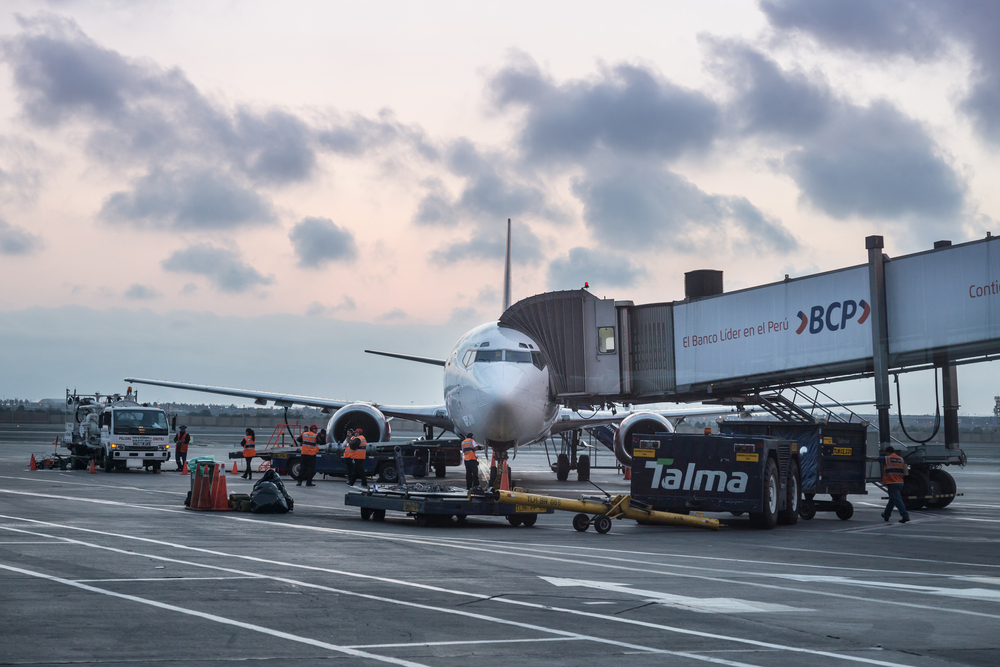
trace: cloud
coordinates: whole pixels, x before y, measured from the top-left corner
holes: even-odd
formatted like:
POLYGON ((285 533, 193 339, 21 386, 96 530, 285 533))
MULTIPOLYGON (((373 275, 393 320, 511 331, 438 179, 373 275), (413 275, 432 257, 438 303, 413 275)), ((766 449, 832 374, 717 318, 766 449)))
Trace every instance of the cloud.
POLYGON ((238 252, 205 244, 198 244, 175 252, 169 257, 161 262, 161 266, 168 271, 180 273, 190 273, 204 276, 219 290, 228 293, 242 293, 254 287, 272 284, 274 280, 273 276, 264 276, 253 267, 243 262, 238 252))
POLYGON ((405 311, 399 308, 395 308, 379 316, 377 319, 388 322, 406 319, 408 316, 405 311))
POLYGON ((412 146, 417 154, 430 161, 437 161, 441 157, 437 148, 430 142, 421 128, 403 124, 397 121, 391 111, 383 109, 375 120, 359 115, 354 115, 345 121, 335 123, 317 132, 317 140, 322 147, 339 154, 351 156, 359 156, 368 152, 399 144, 412 146))
POLYGON ((630 155, 654 155, 664 159, 675 158, 689 151, 702 151, 708 148, 719 130, 720 114, 716 104, 701 92, 682 88, 664 79, 650 68, 626 64, 602 69, 597 77, 557 83, 541 71, 534 61, 523 58, 499 71, 490 81, 491 101, 497 110, 523 109, 525 114, 519 140, 522 151, 530 160, 544 162, 580 159, 597 148, 630 155))
POLYGON ((158 298, 162 294, 154 288, 142 284, 134 283, 124 293, 125 298, 131 300, 148 300, 158 298))
POLYGON ((11 225, 0 218, 0 255, 11 256, 26 256, 39 252, 44 245, 41 237, 16 226, 11 225))
POLYGON ((574 180, 572 190, 584 205, 584 219, 598 240, 621 247, 642 250, 650 249, 651 244, 665 244, 672 249, 686 253, 718 247, 726 241, 728 234, 738 244, 759 252, 787 253, 799 246, 797 241, 780 222, 767 216, 743 197, 707 194, 683 177, 664 168, 639 162, 595 168, 583 177, 574 180))
POLYGON ((338 227, 333 221, 326 218, 307 217, 293 227, 289 234, 300 267, 317 269, 336 261, 348 263, 353 262, 357 253, 357 248, 353 233, 347 228, 338 227))
POLYGON ((569 250, 567 256, 557 258, 550 263, 548 270, 548 285, 553 290, 581 288, 588 281, 592 287, 629 287, 646 274, 645 268, 635 265, 628 257, 606 250, 598 251, 583 247, 576 247, 569 250))
POLYGON ((337 313, 356 310, 356 303, 354 299, 345 295, 339 304, 332 306, 326 306, 317 301, 311 302, 307 308, 306 313, 307 317, 329 317, 337 313))
POLYGON ((185 230, 211 230, 227 229, 271 223, 276 219, 269 203, 252 190, 242 187, 227 174, 209 171, 187 172, 166 172, 157 170, 136 180, 131 191, 115 192, 105 200, 99 216, 109 222, 124 222, 140 228, 151 228, 185 230))

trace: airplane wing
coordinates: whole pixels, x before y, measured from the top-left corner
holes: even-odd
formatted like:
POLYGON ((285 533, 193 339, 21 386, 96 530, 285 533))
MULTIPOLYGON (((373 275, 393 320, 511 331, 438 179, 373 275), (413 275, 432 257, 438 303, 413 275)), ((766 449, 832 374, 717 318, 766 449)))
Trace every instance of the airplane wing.
POLYGON ((267 405, 268 400, 278 407, 287 407, 298 405, 336 410, 352 403, 363 403, 375 407, 388 417, 413 420, 451 431, 455 428, 448 415, 444 405, 413 406, 394 406, 368 402, 336 400, 316 397, 249 390, 184 383, 138 378, 125 378, 124 382, 157 386, 253 399, 257 405, 267 405))

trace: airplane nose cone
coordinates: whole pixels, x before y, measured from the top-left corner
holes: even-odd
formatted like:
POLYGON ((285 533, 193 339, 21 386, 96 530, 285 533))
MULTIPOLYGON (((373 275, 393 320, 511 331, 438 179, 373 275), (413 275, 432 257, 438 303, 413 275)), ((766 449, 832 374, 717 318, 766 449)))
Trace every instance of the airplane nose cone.
POLYGON ((519 431, 524 425, 519 423, 523 418, 523 412, 529 407, 530 397, 528 393, 529 381, 524 371, 517 367, 507 364, 499 364, 482 369, 477 375, 480 383, 477 395, 479 407, 485 411, 486 422, 482 426, 488 439, 494 441, 508 441, 517 439, 519 431))

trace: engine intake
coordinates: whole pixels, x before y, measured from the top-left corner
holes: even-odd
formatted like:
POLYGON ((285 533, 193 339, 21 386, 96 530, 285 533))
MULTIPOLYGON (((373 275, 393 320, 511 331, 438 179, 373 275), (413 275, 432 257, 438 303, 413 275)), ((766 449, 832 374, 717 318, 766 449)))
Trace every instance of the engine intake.
POLYGON ((327 428, 328 443, 342 443, 347 437, 348 432, 361 428, 366 439, 369 443, 390 441, 391 430, 388 420, 378 409, 371 405, 360 403, 353 403, 340 408, 330 419, 327 428))
POLYGON ((652 412, 638 412, 630 415, 621 421, 615 435, 614 450, 616 458, 624 465, 629 467, 633 466, 632 447, 632 436, 636 434, 673 433, 674 429, 670 422, 663 416, 652 412))

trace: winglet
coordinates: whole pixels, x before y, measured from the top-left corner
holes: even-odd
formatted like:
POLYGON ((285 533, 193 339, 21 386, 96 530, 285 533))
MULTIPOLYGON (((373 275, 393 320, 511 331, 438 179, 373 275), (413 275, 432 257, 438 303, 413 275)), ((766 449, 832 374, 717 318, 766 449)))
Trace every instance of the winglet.
POLYGON ((503 309, 504 313, 511 306, 511 219, 508 217, 507 226, 506 249, 505 258, 504 281, 503 294, 503 309))

